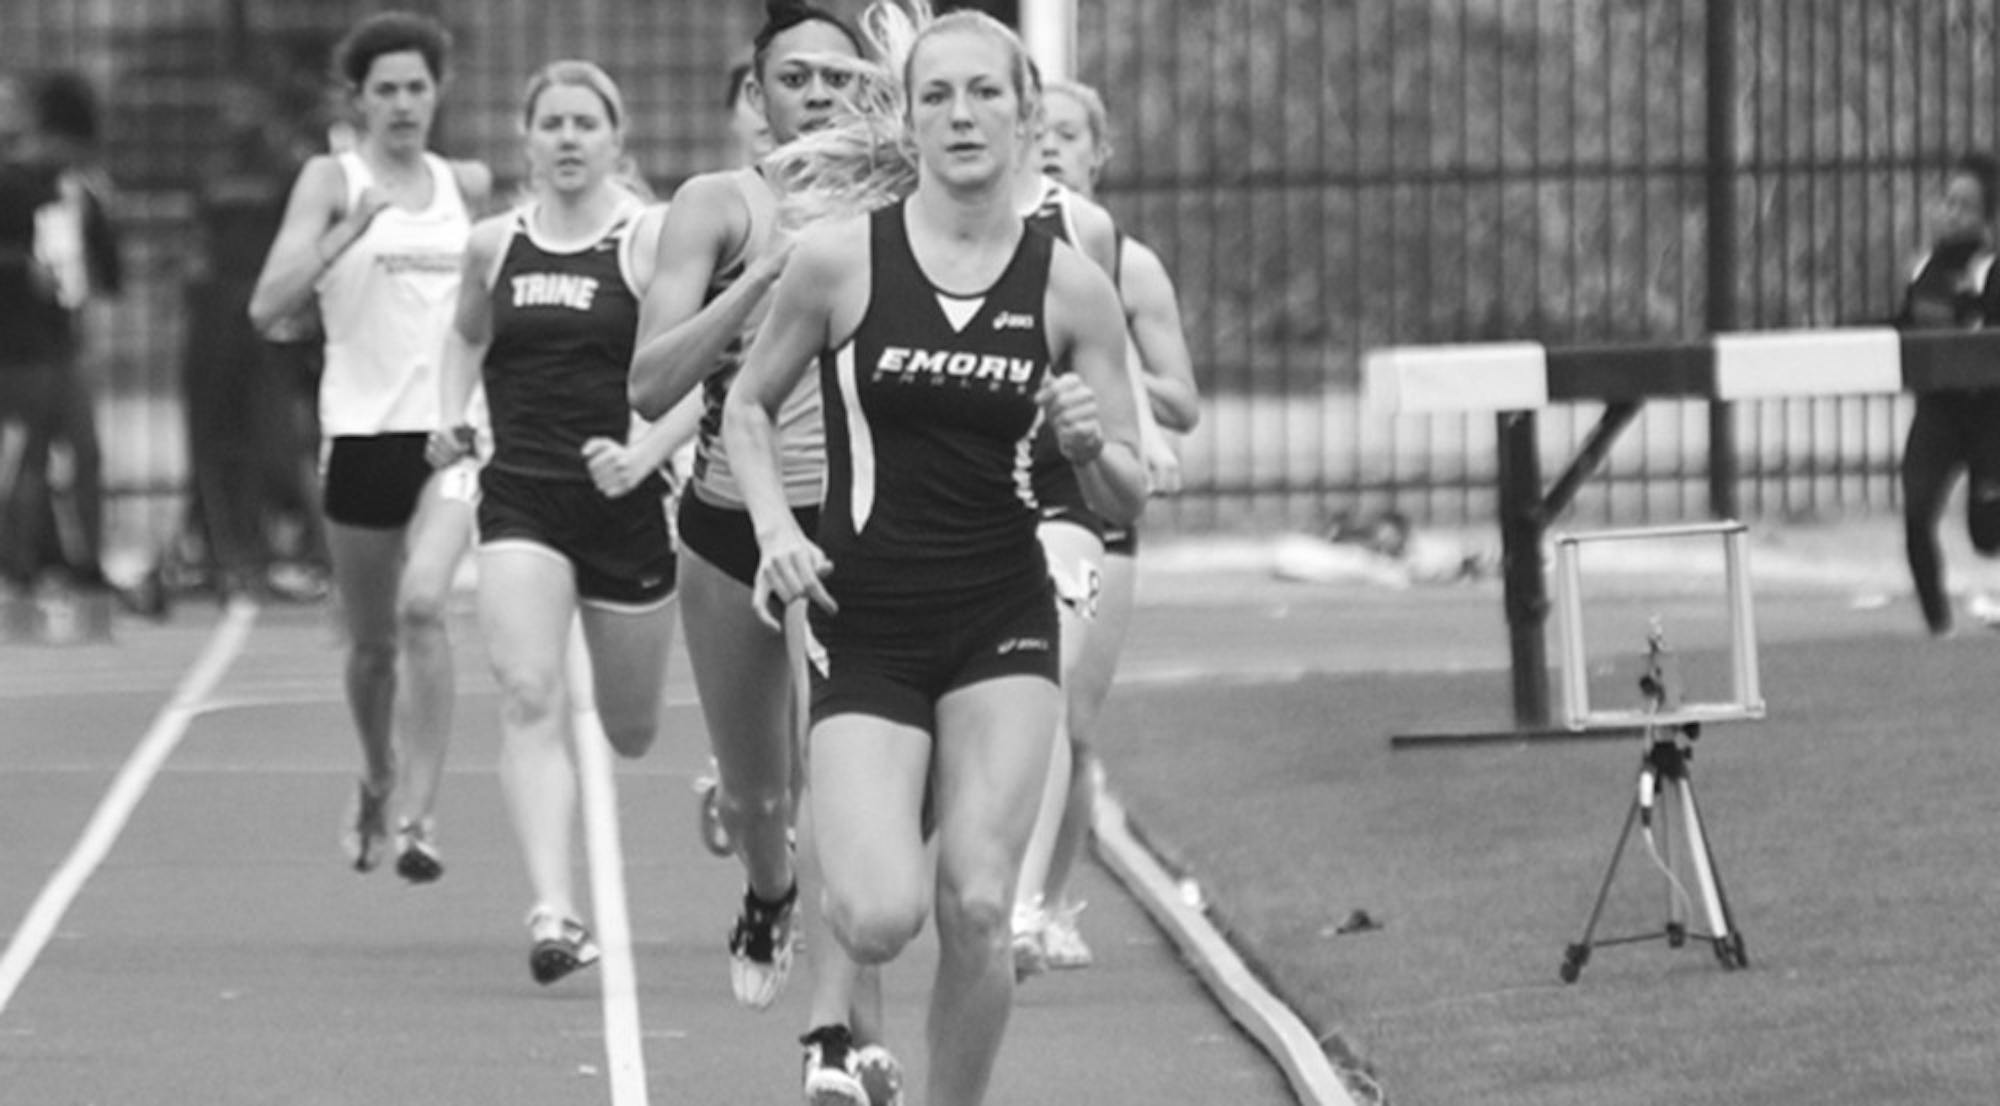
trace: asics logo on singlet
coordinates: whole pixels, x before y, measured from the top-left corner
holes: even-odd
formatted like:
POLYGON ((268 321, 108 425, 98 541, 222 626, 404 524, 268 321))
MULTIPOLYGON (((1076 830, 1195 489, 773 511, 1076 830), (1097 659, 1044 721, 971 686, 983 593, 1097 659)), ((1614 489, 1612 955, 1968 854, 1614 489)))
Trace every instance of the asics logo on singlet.
POLYGON ((1022 313, 1013 313, 1004 311, 996 313, 992 326, 995 331, 1011 329, 1031 330, 1036 326, 1036 321, 1033 315, 1022 313))
POLYGON ((576 274, 556 273, 527 273, 511 277, 514 308, 539 307, 563 307, 580 311, 589 311, 600 282, 595 278, 576 274))
POLYGON ((897 346, 886 346, 874 369, 877 376, 896 375, 907 379, 930 378, 952 378, 964 383, 987 382, 993 385, 1010 384, 1021 387, 1029 383, 1035 373, 1036 361, 1028 358, 1016 358, 949 350, 926 350, 897 346))

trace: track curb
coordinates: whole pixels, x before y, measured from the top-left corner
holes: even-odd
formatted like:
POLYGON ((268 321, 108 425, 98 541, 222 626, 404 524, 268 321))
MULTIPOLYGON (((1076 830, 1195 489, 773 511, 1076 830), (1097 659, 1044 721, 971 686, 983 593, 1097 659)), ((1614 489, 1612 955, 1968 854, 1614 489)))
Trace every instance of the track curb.
POLYGON ((1099 791, 1093 817, 1094 842, 1097 855, 1151 918, 1170 936, 1199 979, 1228 1015, 1258 1042, 1283 1071, 1300 1103, 1310 1106, 1363 1106, 1352 1094, 1320 1042, 1299 1015, 1263 985, 1199 905, 1199 895, 1184 895, 1183 886, 1135 834, 1123 805, 1107 791, 1099 791))

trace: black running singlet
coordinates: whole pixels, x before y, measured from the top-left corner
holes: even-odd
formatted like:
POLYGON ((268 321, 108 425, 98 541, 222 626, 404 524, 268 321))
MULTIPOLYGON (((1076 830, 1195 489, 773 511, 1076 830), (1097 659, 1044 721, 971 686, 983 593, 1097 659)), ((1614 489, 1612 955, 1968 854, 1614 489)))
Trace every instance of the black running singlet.
MULTIPOLYGON (((1104 521, 1090 509, 1073 465, 1062 455, 1053 427, 1045 424, 1039 429, 1033 445, 1032 487, 1043 518, 1059 518, 1071 521, 1101 535, 1105 528, 1104 521)), ((1067 205, 1067 197, 1072 193, 1055 182, 1049 181, 1037 207, 1024 217, 1030 230, 1079 248, 1074 223, 1067 205)), ((1057 371, 1069 371, 1065 365, 1057 371)))
POLYGON ((525 212, 516 217, 491 294, 494 335, 482 370, 496 449, 489 464, 497 470, 546 478, 589 481, 589 473, 580 448, 592 436, 626 442, 631 426, 627 379, 635 342, 639 301, 629 276, 628 247, 637 212, 619 219, 596 243, 575 252, 554 252, 533 241, 525 212))
POLYGON ((1036 586, 1047 570, 1036 535, 1037 511, 1029 481, 1030 445, 1041 414, 1036 398, 1050 362, 1044 310, 1053 242, 1043 234, 1024 232, 1009 263, 991 287, 975 296, 952 296, 931 285, 911 251, 902 203, 872 215, 870 292, 865 315, 849 342, 820 358, 830 468, 819 542, 834 564, 828 585, 837 601, 960 596, 999 586, 1036 586))

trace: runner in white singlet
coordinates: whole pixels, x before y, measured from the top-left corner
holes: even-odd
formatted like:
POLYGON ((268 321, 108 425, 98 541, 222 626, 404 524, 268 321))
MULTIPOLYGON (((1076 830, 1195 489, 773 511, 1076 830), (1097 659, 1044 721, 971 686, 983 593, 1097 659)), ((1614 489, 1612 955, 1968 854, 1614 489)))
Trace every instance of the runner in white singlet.
POLYGON ((321 392, 323 509, 346 640, 345 691, 363 752, 363 770, 341 830, 350 862, 358 871, 371 871, 390 850, 390 796, 395 793, 397 870, 414 883, 441 875, 432 816, 451 727, 453 667, 446 617, 451 579, 471 537, 474 480, 469 463, 433 473, 427 454, 439 417, 438 367, 472 218, 487 205, 492 175, 481 163, 446 161, 426 149, 450 50, 448 34, 428 18, 390 11, 362 21, 343 39, 335 58, 363 127, 353 151, 313 157, 301 170, 249 304, 252 322, 267 335, 287 328, 300 312, 317 308, 327 336, 321 392))

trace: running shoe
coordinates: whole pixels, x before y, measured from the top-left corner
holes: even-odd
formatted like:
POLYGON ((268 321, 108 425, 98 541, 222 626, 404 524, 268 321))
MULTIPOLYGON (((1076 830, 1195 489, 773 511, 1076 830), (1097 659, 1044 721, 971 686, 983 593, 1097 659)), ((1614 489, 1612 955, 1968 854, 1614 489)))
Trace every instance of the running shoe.
POLYGON ((903 1106, 902 1090, 904 1078, 902 1066, 885 1046, 878 1044, 868 1044, 855 1051, 855 1063, 859 1079, 867 1095, 868 1106, 903 1106))
POLYGON ((709 773, 696 777, 693 783, 699 798, 699 830, 703 845, 713 856, 726 857, 734 855, 734 845, 727 827, 723 822, 719 805, 719 781, 712 758, 709 773))
POLYGON ((1029 903, 1017 903, 1013 911, 1011 947, 1016 981, 1020 982, 1047 971, 1050 965, 1044 941, 1049 915, 1037 900, 1029 903))
POLYGON ((588 929, 578 920, 563 916, 546 907, 538 906, 530 912, 527 923, 530 929, 532 944, 529 961, 533 978, 540 984, 549 985, 578 970, 594 963, 599 959, 600 952, 588 929))
POLYGON ((739 1004, 758 1010, 767 1008, 781 993, 789 973, 794 953, 794 919, 798 890, 796 882, 776 903, 764 902, 746 888, 740 913, 728 942, 733 990, 739 1004))
POLYGON ((396 837, 397 860, 396 872, 409 883, 420 884, 434 882, 442 876, 444 869, 435 844, 435 832, 433 819, 425 818, 420 820, 405 819, 400 822, 396 837))
POLYGON ((799 1039, 804 1048, 803 1097, 807 1106, 870 1106, 869 1094, 863 1082, 850 1032, 846 1025, 833 1024, 816 1027, 799 1039))
POLYGON ((358 872, 366 873, 376 868, 387 853, 390 844, 386 810, 388 795, 387 789, 377 793, 365 779, 358 782, 354 795, 342 820, 341 843, 353 869, 358 872))
POLYGON ((1040 936, 1046 967, 1057 970, 1069 970, 1089 967, 1094 961, 1093 953, 1083 938, 1076 919, 1086 904, 1082 902, 1064 903, 1048 913, 1040 936))

